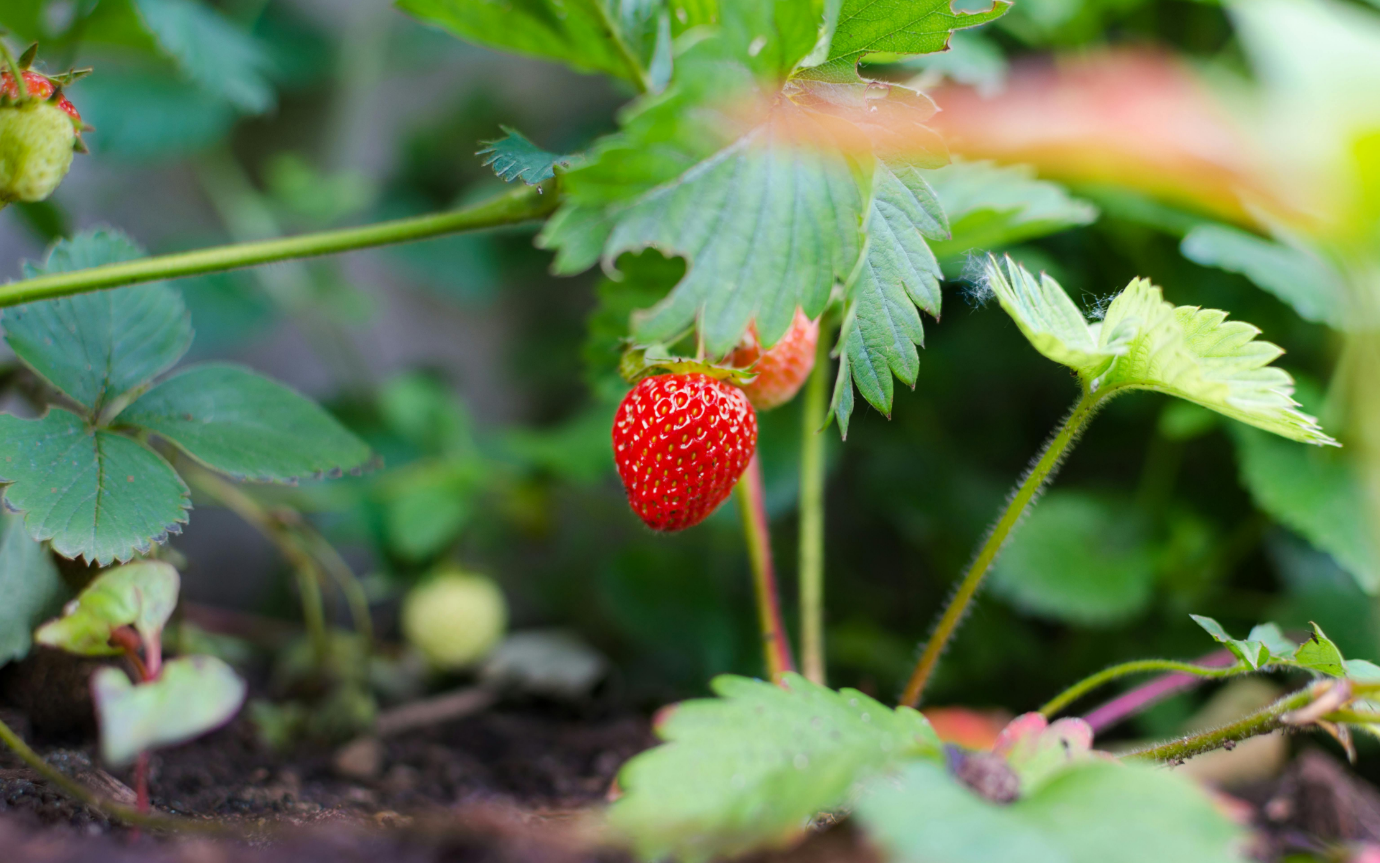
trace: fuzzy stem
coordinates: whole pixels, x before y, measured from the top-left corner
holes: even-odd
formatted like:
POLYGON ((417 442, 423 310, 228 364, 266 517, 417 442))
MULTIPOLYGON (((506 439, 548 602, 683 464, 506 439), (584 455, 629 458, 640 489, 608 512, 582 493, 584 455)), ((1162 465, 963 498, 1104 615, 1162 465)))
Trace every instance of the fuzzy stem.
POLYGON ((1128 662, 1113 666, 1096 673, 1073 685, 1041 707, 1039 712, 1049 718, 1093 690, 1122 677, 1149 672, 1175 672, 1209 679, 1229 677, 1251 672, 1251 668, 1241 663, 1224 668, 1206 667, 1192 663, 1158 659, 1148 659, 1128 662))
MULTIPOLYGON (((1203 683, 1203 678, 1180 672, 1171 672, 1128 691, 1106 702, 1084 715, 1084 719, 1095 733, 1099 733, 1179 692, 1203 683)), ((1215 651, 1197 659, 1194 664, 1200 667, 1224 668, 1236 663, 1236 657, 1224 649, 1215 651)))
POLYGON ((1025 511, 1046 482, 1051 479, 1066 453, 1096 412, 1105 396, 1085 391, 1038 461, 1021 483, 954 594, 926 645, 901 698, 901 704, 916 707, 941 654, 954 633, 986 574, 1025 511))
POLYGON ((354 227, 139 259, 66 272, 49 274, 0 285, 0 307, 139 283, 224 271, 293 259, 340 253, 385 245, 421 240, 448 234, 514 224, 542 218, 555 209, 559 202, 554 180, 534 187, 522 187, 459 210, 354 227))
POLYGON ((1311 686, 1289 695, 1260 710, 1230 724, 1176 740, 1124 753, 1122 757, 1177 763, 1194 756, 1252 737, 1270 733, 1283 725, 1281 717, 1290 712, 1309 704, 1315 697, 1315 687, 1311 686))
POLYGON ((761 634, 767 670, 772 681, 779 683, 786 672, 795 670, 794 662, 783 624, 778 590, 772 560, 768 522, 765 510, 762 473, 755 453, 737 486, 741 517, 751 565, 761 634))
POLYGON ((804 393, 800 469, 799 545, 799 593, 802 665, 804 677, 823 686, 826 681, 823 623, 824 593, 824 530, 825 440, 823 430, 827 413, 827 388, 829 373, 829 338, 821 331, 818 341, 814 365, 804 393))

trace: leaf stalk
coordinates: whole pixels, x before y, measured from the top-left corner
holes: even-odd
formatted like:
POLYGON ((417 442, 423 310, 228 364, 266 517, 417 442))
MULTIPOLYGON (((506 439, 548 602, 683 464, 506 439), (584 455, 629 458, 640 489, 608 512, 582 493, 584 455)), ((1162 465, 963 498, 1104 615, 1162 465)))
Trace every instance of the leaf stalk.
POLYGON ((796 670, 783 622, 778 589, 771 553, 769 529, 765 506, 762 473, 758 459, 755 453, 737 486, 739 507, 751 565, 760 631, 768 674, 773 682, 780 683, 785 673, 796 670))
POLYGON ((900 701, 902 705, 916 707, 944 649, 955 632, 984 578, 1026 510, 1046 483, 1052 478, 1070 447, 1075 443, 1108 394, 1086 390, 1031 470, 1020 484, 959 585, 924 648, 900 701))
POLYGON ((824 591, 824 489, 825 482, 824 431, 828 406, 829 350, 830 338, 823 330, 819 335, 814 366, 805 388, 801 434, 799 530, 799 610, 801 622, 801 653, 803 674, 810 682, 825 686, 826 676, 823 623, 824 591))
POLYGON ((1254 670, 1240 662, 1227 667, 1207 667, 1193 663, 1160 659, 1147 659, 1127 662, 1109 667, 1074 684, 1041 707, 1038 711, 1048 718, 1060 712, 1066 707, 1090 692, 1112 681, 1136 674, 1156 672, 1170 672, 1191 675, 1207 679, 1225 678, 1247 673, 1254 670))

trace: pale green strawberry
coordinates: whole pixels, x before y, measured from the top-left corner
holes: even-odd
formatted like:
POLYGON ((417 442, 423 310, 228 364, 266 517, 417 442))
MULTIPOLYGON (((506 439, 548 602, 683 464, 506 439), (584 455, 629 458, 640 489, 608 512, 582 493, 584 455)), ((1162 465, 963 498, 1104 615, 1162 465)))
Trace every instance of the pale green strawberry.
POLYGON ((31 101, 0 107, 0 205, 18 201, 33 202, 44 200, 53 192, 68 172, 72 162, 76 140, 76 128, 71 117, 51 102, 31 101))

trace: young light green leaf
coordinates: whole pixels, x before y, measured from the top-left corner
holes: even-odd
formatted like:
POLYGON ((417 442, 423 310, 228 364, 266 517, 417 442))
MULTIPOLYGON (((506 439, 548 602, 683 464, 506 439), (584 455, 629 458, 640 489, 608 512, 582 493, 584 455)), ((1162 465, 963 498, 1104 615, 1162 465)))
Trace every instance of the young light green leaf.
POLYGON ((946 50, 952 31, 980 25, 1001 17, 1011 5, 1003 0, 995 0, 991 8, 983 12, 953 12, 949 0, 843 0, 830 41, 827 57, 821 64, 799 71, 798 75, 812 80, 843 83, 858 81, 857 66, 868 54, 881 52, 904 55, 927 54, 946 50))
POLYGON ((257 114, 268 110, 275 103, 275 94, 267 78, 269 60, 257 41, 210 7, 194 0, 132 0, 141 20, 163 51, 174 59, 185 76, 207 91, 217 95, 243 112, 257 114))
POLYGON ((1003 248, 1031 239, 1091 223, 1098 218, 1098 210, 1091 203, 1073 197, 1060 185, 1036 178, 1034 169, 1025 165, 1000 165, 987 161, 957 162, 924 173, 951 221, 952 237, 931 243, 939 260, 963 259, 970 251, 1003 248))
POLYGON ((854 690, 831 691, 790 673, 782 686, 731 676, 717 677, 711 685, 720 698, 686 702, 672 708, 657 730, 666 743, 632 759, 618 776, 624 795, 614 803, 609 815, 612 828, 629 838, 641 857, 651 860, 672 856, 685 861, 701 861, 787 840, 800 832, 812 815, 846 804, 856 781, 909 759, 937 756, 939 741, 922 714, 905 707, 893 710, 854 690))
POLYGON ((123 671, 109 667, 98 670, 92 677, 92 692, 100 727, 102 757, 109 766, 122 767, 132 762, 140 753, 189 741, 228 722, 240 708, 246 692, 246 685, 225 662, 210 656, 189 656, 167 661, 158 679, 135 686, 123 671))
POLYGON ((3 533, 0 537, 0 597, 5 598, 0 604, 0 665, 24 658, 29 652, 35 627, 58 612, 70 594, 46 547, 32 539, 24 528, 22 516, 7 513, 2 515, 3 533))
POLYGON ((118 415, 116 422, 155 432, 211 468, 241 479, 279 482, 361 469, 372 458, 368 446, 312 401, 285 386, 237 365, 214 363, 190 367, 153 387, 118 415))
POLYGON ((1327 324, 1336 329, 1345 331, 1353 328, 1354 321, 1348 320, 1350 307, 1345 279, 1319 257, 1305 250, 1280 243, 1223 224, 1205 224, 1194 228, 1182 240, 1180 250, 1184 256, 1197 263, 1241 274, 1263 289, 1289 304, 1304 319, 1327 324))
MULTIPOLYGON (((1262 641, 1252 639, 1240 640, 1231 638, 1216 620, 1205 616, 1190 614, 1191 618, 1211 636, 1214 640, 1228 648, 1236 657, 1254 669, 1270 664, 1276 657, 1272 653, 1271 647, 1262 641)), ((1257 631, 1252 630, 1252 635, 1257 631)))
POLYGON ((1297 644, 1286 636, 1277 624, 1271 622, 1255 625, 1247 635, 1247 641, 1257 642, 1264 645, 1273 656, 1284 657, 1292 656, 1297 648, 1297 644))
POLYGON ((538 147, 517 130, 506 126, 500 126, 505 133, 503 138, 484 142, 477 154, 485 157, 482 164, 492 168, 499 178, 507 182, 519 179, 528 185, 535 185, 554 176, 554 170, 557 165, 568 166, 573 156, 550 153, 538 147))
POLYGON ((1370 533, 1364 492, 1352 460, 1343 452, 1301 446, 1249 428, 1234 429, 1241 480, 1258 507, 1334 558, 1368 594, 1380 593, 1380 545, 1370 533))
MULTIPOLYGON (((52 384, 97 415, 106 404, 172 366, 186 352, 192 341, 191 321, 179 292, 164 284, 155 283, 35 302, 5 309, 1 318, 7 341, 21 359, 52 384)), ((26 278, 142 258, 143 250, 117 231, 97 230, 55 244, 43 265, 25 264, 26 278)))
POLYGON ((25 528, 36 541, 50 541, 53 549, 67 558, 81 557, 101 565, 128 560, 137 552, 145 552, 187 520, 189 490, 165 460, 138 442, 106 430, 92 430, 82 418, 65 410, 52 407, 42 419, 28 420, 0 414, 0 482, 9 482, 3 497, 8 508, 25 513, 25 528))
POLYGON ((166 562, 146 560, 106 570, 96 577, 63 611, 62 616, 43 625, 34 636, 38 643, 83 655, 114 655, 123 651, 109 642, 113 631, 124 626, 134 627, 147 645, 157 645, 163 628, 176 606, 180 584, 178 572, 166 562))
POLYGON ((1098 330, 1093 329, 1056 280, 1043 273, 1038 280, 1008 256, 1001 262, 989 254, 983 280, 1034 348, 1049 359, 1074 369, 1085 377, 1096 376, 1118 356, 1126 354, 1128 347, 1123 340, 1107 345, 1100 343, 1098 330))
POLYGON ((986 863, 997 860, 1019 860, 1023 863, 1159 863, 1173 859, 1200 863, 1243 863, 1244 831, 1225 817, 1193 782, 1164 770, 1097 760, 1078 763, 1059 773, 1033 793, 1005 806, 983 800, 935 764, 918 762, 908 766, 900 778, 874 781, 861 799, 856 813, 864 829, 894 863, 986 863))
POLYGON ((1294 661, 1299 665, 1309 670, 1336 677, 1345 676, 1347 672, 1343 658, 1335 643, 1331 641, 1317 624, 1312 623, 1313 634, 1298 647, 1293 656, 1294 661))
MULTIPOLYGON (((636 323, 635 332, 641 342, 666 341, 697 321, 707 354, 719 358, 735 347, 750 321, 755 319, 761 344, 769 347, 787 331, 798 306, 812 319, 821 313, 834 283, 846 277, 857 257, 862 200, 847 161, 841 153, 793 139, 799 134, 768 123, 670 182, 652 190, 621 212, 603 253, 607 267, 622 253, 652 247, 688 258, 688 272, 669 297, 636 323)), ((797 121, 808 125, 811 121, 801 113, 797 121)))
POLYGON ((1155 550, 1135 509, 1125 502, 1081 492, 1056 490, 1045 495, 995 564, 992 574, 994 589, 1018 606, 1044 617, 1087 625, 1105 625, 1123 620, 1143 610, 1151 598, 1156 574, 1155 550))
POLYGON ((1316 419, 1297 410, 1291 376, 1270 364, 1283 350, 1255 338, 1261 331, 1246 323, 1226 320, 1226 312, 1187 306, 1175 307, 1165 301, 1159 288, 1144 279, 1135 279, 1112 302, 1102 322, 1088 326, 1061 288, 1046 275, 1037 286, 1034 277, 1006 258, 1009 281, 995 258, 989 256, 984 276, 1006 308, 1039 351, 1079 372, 1086 390, 1108 397, 1121 390, 1146 389, 1170 394, 1282 436, 1319 445, 1338 445, 1320 429, 1316 419))

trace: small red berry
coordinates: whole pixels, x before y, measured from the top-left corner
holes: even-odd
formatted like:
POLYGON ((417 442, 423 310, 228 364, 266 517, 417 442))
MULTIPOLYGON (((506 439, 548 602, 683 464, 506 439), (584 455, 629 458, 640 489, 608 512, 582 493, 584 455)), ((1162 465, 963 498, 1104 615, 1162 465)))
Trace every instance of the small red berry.
POLYGON ((756 378, 744 387, 745 393, 756 409, 764 411, 777 407, 791 400, 803 385, 813 369, 819 330, 818 321, 813 321, 806 317, 802 310, 797 309, 792 325, 783 338, 763 354, 758 343, 756 325, 751 324, 742 342, 727 361, 735 367, 745 368, 755 363, 756 378))
POLYGON ((728 497, 755 452, 757 433, 756 413, 741 389, 701 373, 660 375, 643 379, 625 396, 616 415, 612 433, 615 461, 632 509, 650 528, 661 531, 678 531, 702 522, 728 497))

